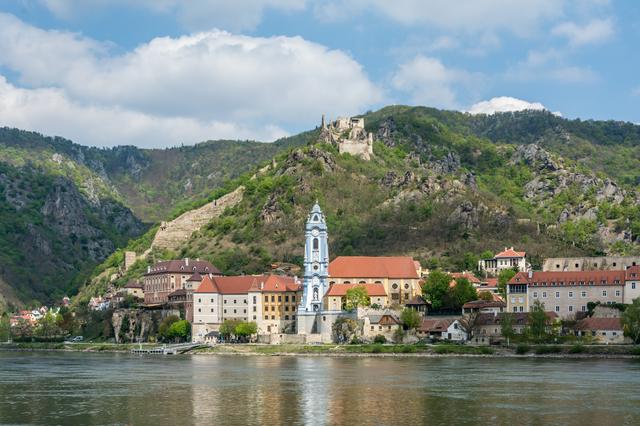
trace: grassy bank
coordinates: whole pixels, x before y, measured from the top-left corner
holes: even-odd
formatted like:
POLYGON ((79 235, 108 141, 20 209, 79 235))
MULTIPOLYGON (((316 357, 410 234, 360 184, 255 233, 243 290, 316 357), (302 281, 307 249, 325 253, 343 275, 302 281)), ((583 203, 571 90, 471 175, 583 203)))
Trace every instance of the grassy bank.
MULTIPOLYGON (((21 350, 25 351, 52 350, 60 350, 84 352, 127 352, 134 348, 140 347, 139 345, 130 343, 126 344, 104 343, 92 343, 88 342, 84 343, 68 343, 64 342, 60 343, 32 342, 19 342, 21 343, 0 344, 0 350, 21 350)), ((155 344, 143 344, 143 347, 155 347, 155 344)))

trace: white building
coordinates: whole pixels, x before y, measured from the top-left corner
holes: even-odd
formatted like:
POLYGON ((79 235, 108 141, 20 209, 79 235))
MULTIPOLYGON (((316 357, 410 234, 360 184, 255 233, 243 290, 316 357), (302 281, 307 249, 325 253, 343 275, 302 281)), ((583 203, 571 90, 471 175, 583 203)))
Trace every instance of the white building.
POLYGON ((492 259, 483 259, 478 262, 478 269, 492 274, 497 274, 503 270, 517 268, 518 271, 527 272, 531 269, 531 265, 526 260, 526 252, 521 252, 515 251, 513 247, 505 248, 503 251, 497 254, 492 259))

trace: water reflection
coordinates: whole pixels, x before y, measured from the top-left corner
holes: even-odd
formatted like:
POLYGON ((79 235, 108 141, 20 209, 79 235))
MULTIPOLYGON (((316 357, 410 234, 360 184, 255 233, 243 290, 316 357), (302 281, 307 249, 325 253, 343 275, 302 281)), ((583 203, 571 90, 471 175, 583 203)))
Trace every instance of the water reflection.
POLYGON ((385 425, 408 424, 640 424, 640 362, 612 360, 563 361, 557 360, 448 358, 371 358, 188 356, 170 357, 141 357, 107 354, 43 354, 0 353, 0 423, 63 424, 231 424, 370 424, 385 425))

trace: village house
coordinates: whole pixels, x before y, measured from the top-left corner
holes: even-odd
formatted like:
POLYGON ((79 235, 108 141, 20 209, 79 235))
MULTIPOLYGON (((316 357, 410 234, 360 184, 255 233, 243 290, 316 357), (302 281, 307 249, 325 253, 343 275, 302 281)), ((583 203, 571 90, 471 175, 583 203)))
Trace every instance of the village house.
POLYGON ((125 294, 132 296, 139 299, 144 299, 144 285, 137 281, 131 279, 123 288, 125 294))
POLYGON ((496 275, 503 270, 517 268, 518 271, 523 271, 525 272, 531 270, 531 266, 526 259, 526 253, 517 251, 512 247, 505 248, 503 251, 497 254, 493 258, 487 259, 483 259, 478 262, 478 269, 481 271, 496 275))
MULTIPOLYGON (((535 301, 539 301, 543 303, 546 309, 554 312, 563 318, 574 318, 578 312, 587 312, 587 302, 599 302, 603 304, 625 302, 624 295, 626 271, 618 271, 600 270, 594 271, 541 272, 521 272, 515 275, 507 284, 507 309, 511 312, 529 312, 535 301)), ((629 291, 634 291, 632 285, 635 281, 629 280, 629 291)), ((638 272, 629 271, 629 276, 631 280, 631 273, 638 274, 638 272)))
POLYGON ((483 282, 472 273, 467 271, 462 272, 450 272, 449 274, 452 278, 451 286, 455 286, 456 280, 461 279, 466 279, 472 284, 474 288, 479 288, 483 282))
POLYGON ((415 262, 411 257, 379 257, 357 256, 340 256, 329 263, 329 285, 338 284, 358 285, 367 284, 375 284, 383 286, 389 305, 402 305, 421 293, 421 278, 415 262))
POLYGON ((378 335, 384 336, 387 341, 395 341, 395 333, 402 329, 402 324, 400 320, 394 312, 389 310, 385 310, 376 314, 372 312, 363 317, 363 338, 370 341, 374 339, 378 335))
MULTIPOLYGON (((473 344, 480 344, 478 345, 501 343, 505 341, 502 335, 502 326, 501 322, 505 313, 480 313, 475 320, 475 329, 474 334, 470 341, 473 344)), ((523 334, 529 322, 529 313, 512 313, 513 317, 513 329, 515 334, 523 334)), ((546 312, 548 322, 547 326, 550 333, 556 320, 558 316, 555 312, 546 312)))
POLYGON ((412 298, 412 299, 405 303, 405 307, 414 310, 423 314, 423 316, 426 315, 431 304, 427 301, 420 295, 419 295, 412 298))
POLYGON ((507 305, 504 301, 500 300, 492 300, 488 301, 482 300, 476 300, 465 303, 462 307, 462 314, 477 313, 488 313, 495 314, 503 312, 506 310, 507 305))
POLYGON ((594 316, 579 321, 576 326, 576 334, 579 336, 591 336, 596 342, 606 344, 615 344, 630 343, 632 342, 630 338, 624 336, 624 332, 622 326, 620 317, 608 318, 603 318, 594 316))
POLYGON ((467 339, 467 333, 465 332, 458 319, 454 318, 424 318, 420 326, 416 331, 417 336, 422 339, 441 340, 446 340, 458 342, 465 342, 467 339))
POLYGON ((176 260, 162 261, 148 267, 147 272, 143 275, 144 295, 144 300, 147 305, 163 304, 168 303, 170 294, 179 289, 184 289, 189 278, 196 272, 204 276, 210 274, 217 276, 221 275, 220 271, 208 261, 196 260, 186 258, 181 260, 176 260))

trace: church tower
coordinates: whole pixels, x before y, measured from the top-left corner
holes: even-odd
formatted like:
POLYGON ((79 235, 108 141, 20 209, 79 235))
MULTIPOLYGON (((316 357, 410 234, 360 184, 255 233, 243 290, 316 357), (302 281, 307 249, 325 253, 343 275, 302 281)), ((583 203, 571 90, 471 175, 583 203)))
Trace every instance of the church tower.
POLYGON ((316 201, 307 219, 305 230, 305 237, 306 241, 305 246, 304 264, 303 297, 299 309, 298 315, 308 313, 320 313, 323 309, 323 305, 322 300, 328 288, 328 266, 329 262, 328 239, 327 227, 325 217, 317 202, 316 201))

